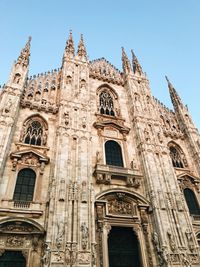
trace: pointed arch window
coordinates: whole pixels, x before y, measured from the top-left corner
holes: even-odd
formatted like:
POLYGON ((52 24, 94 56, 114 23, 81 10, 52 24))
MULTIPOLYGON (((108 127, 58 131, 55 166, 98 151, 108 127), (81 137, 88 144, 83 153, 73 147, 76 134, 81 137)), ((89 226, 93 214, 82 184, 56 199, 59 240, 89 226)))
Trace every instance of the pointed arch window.
POLYGON ((39 146, 46 145, 47 137, 47 133, 46 128, 43 121, 41 119, 36 117, 29 120, 25 123, 22 134, 22 138, 19 140, 26 144, 35 145, 39 146))
POLYGON ((123 167, 123 161, 121 147, 117 142, 110 140, 112 141, 107 141, 105 144, 105 149, 106 163, 107 165, 111 165, 116 166, 123 167))
POLYGON ((113 99, 110 94, 107 90, 105 90, 101 92, 99 96, 99 101, 100 105, 99 109, 101 114, 107 114, 105 115, 115 116, 114 108, 113 99))
POLYGON ((35 172, 31 169, 26 168, 19 171, 15 187, 13 199, 15 201, 32 201, 33 199, 34 191, 36 176, 35 172))
POLYGON ((194 193, 191 189, 187 188, 185 188, 184 191, 184 195, 189 211, 191 215, 198 215, 199 217, 200 213, 200 208, 198 202, 194 193))
POLYGON ((173 166, 177 168, 184 168, 184 164, 180 155, 179 151, 174 147, 170 147, 170 155, 172 162, 173 166))

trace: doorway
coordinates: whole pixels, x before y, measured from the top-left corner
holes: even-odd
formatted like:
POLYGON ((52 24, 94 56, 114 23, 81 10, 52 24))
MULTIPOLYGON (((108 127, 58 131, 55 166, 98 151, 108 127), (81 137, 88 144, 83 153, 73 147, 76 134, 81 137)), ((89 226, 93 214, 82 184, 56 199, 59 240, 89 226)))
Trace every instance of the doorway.
POLYGON ((26 267, 26 261, 21 251, 5 251, 1 257, 0 258, 0 267, 26 267))
POLYGON ((142 267, 140 260, 139 245, 138 240, 132 228, 126 227, 112 227, 111 232, 110 230, 108 241, 109 267, 142 267))

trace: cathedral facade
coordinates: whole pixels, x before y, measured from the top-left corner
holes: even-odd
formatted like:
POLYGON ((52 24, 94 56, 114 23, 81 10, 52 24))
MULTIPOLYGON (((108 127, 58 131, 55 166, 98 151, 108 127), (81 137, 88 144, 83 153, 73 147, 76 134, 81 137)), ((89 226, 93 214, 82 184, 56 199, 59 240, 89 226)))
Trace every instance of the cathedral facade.
POLYGON ((167 80, 174 111, 170 110, 152 96, 147 77, 134 53, 131 62, 122 48, 122 72, 103 58, 89 62, 82 35, 76 53, 71 32, 64 51, 61 68, 29 77, 28 74, 30 50, 30 38, 13 66, 8 81, 2 88, 0 98, 0 266, 33 267, 187 267, 200 267, 200 137, 187 108, 182 102, 172 84, 167 80))

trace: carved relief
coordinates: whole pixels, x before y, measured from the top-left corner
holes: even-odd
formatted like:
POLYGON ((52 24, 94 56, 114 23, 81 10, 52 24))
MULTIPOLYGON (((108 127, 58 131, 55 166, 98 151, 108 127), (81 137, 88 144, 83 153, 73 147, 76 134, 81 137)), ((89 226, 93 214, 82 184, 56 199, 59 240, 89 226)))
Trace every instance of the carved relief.
POLYGON ((133 204, 134 203, 132 203, 119 199, 108 200, 108 211, 110 214, 127 215, 135 215, 136 213, 135 208, 133 204))
POLYGON ((81 264, 89 264, 91 260, 91 257, 90 252, 79 252, 77 261, 81 264))
POLYGON ((7 241, 7 246, 12 247, 22 247, 24 242, 24 237, 18 236, 19 235, 16 235, 12 236, 8 236, 7 241))

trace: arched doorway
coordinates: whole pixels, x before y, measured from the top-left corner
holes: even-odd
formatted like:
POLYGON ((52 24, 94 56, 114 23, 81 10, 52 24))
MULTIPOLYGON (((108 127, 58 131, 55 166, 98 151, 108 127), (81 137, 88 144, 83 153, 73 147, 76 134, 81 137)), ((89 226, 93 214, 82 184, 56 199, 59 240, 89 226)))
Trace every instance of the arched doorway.
POLYGON ((26 261, 21 251, 5 251, 0 258, 0 267, 9 267, 13 266, 18 267, 26 267, 26 261))
POLYGON ((138 245, 139 246, 137 238, 132 228, 128 227, 112 227, 112 228, 109 234, 108 243, 109 263, 109 267, 141 267, 140 260, 139 249, 138 245))

